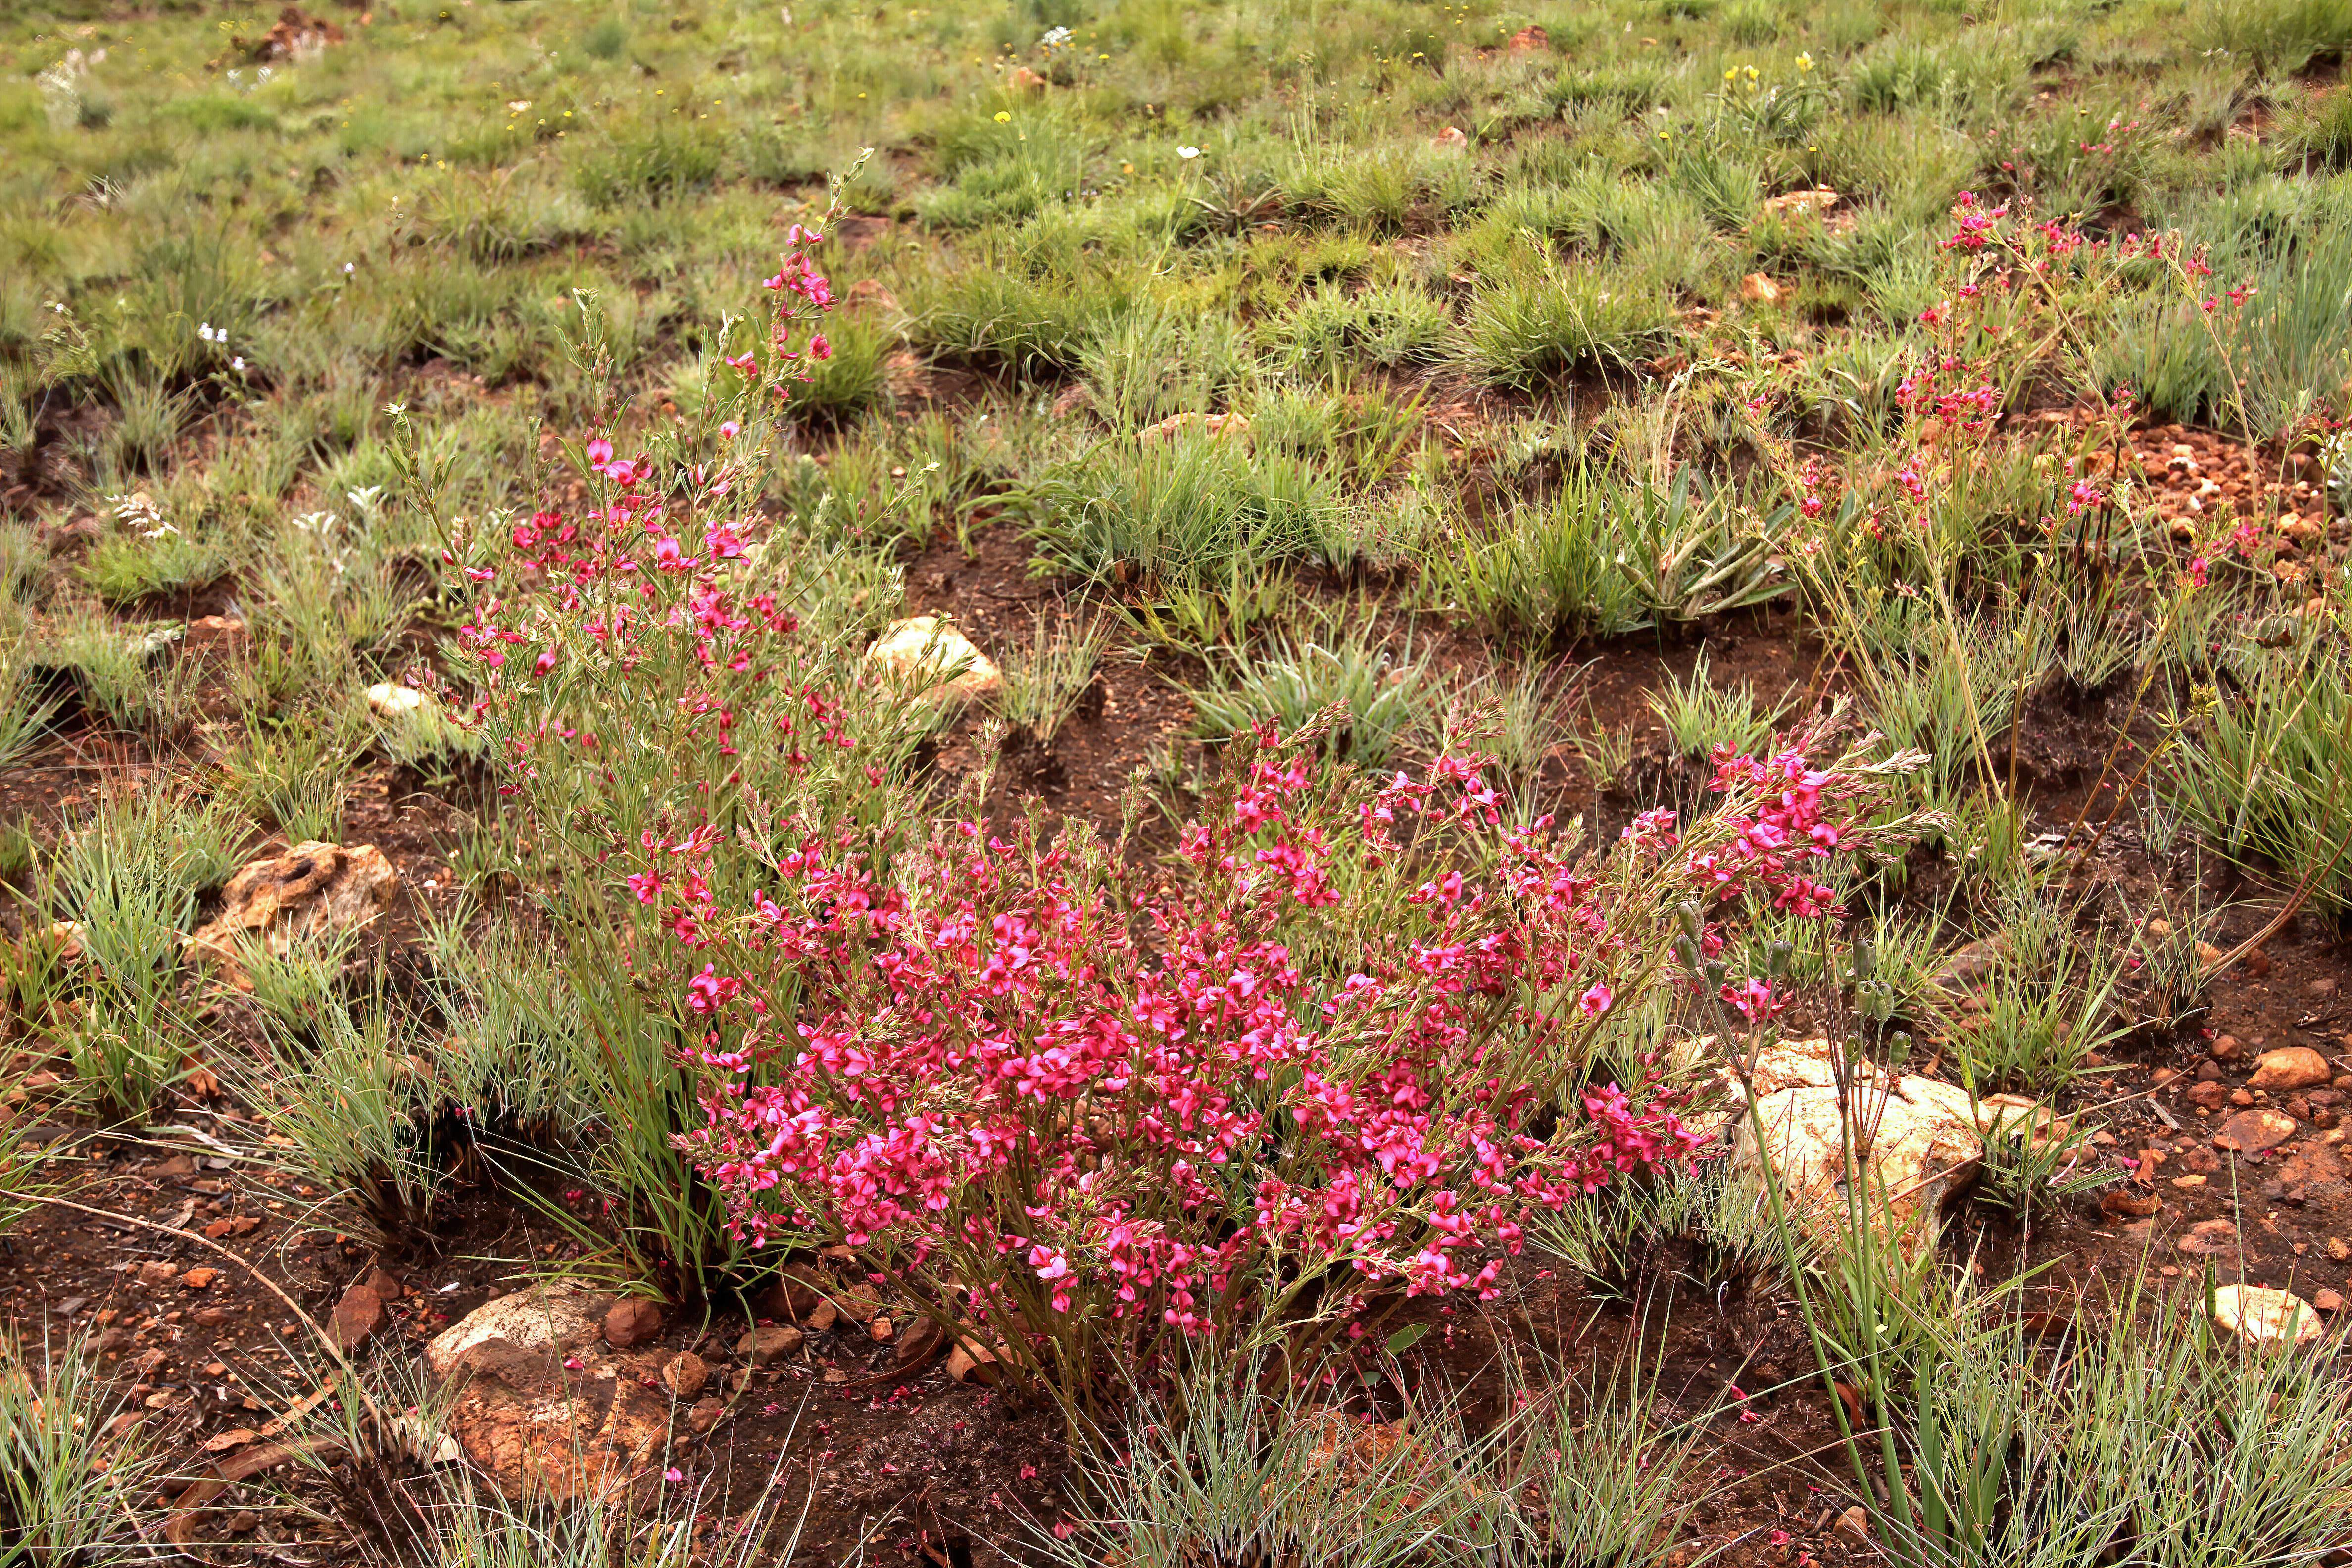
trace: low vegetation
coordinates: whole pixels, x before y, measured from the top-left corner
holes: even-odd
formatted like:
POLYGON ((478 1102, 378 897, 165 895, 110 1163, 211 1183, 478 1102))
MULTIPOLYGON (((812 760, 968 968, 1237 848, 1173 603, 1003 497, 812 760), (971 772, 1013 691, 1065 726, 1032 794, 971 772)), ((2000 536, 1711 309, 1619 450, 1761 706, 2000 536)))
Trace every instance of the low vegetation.
MULTIPOLYGON (((364 10, 65 6, 0 22, 0 1563, 126 1564, 195 1541, 218 1562, 762 1563, 863 1557, 1063 1563, 2276 1565, 2352 1552, 2340 1314, 2343 919, 2352 901, 2352 4, 2334 0, 2046 0, 1968 14, 1938 0, 1609 0, 1585 5, 1037 0, 991 7, 400 0, 364 10), (519 1289, 557 1274, 661 1306, 678 1421, 626 1496, 522 1496, 405 1342, 335 1308, 401 1299, 388 1267, 519 1289), (328 1320, 266 1402, 230 1318, 281 1331, 328 1320), (995 1458, 929 1469, 930 1399, 995 1458), (179 1261, 84 1259, 92 1224, 179 1261), (257 1485, 250 1524, 201 1500, 257 1485)), ((450 1326, 419 1289, 402 1320, 419 1340, 450 1326)))

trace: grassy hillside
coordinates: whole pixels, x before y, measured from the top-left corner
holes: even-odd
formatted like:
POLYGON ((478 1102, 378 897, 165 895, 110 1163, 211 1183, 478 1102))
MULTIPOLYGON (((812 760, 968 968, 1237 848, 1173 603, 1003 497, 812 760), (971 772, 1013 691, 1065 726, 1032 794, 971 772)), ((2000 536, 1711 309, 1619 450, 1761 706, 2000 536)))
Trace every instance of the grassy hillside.
POLYGON ((2352 0, 1450 3, 649 4, 647 0, 0 10, 0 1561, 130 1563, 169 1539, 227 1562, 1047 1563, 2076 1565, 2333 1563, 2352 1547, 2336 1321, 2352 1278, 2344 916, 2352 904, 2352 0), (555 1391, 565 1437, 599 1455, 646 1394, 631 1494, 534 1510, 481 1405, 431 1399, 415 1346, 552 1273, 638 1300, 504 1384, 555 1391), (2260 1330, 2234 1286, 2294 1293, 2260 1330), (1766 1100, 1827 1131, 1806 1156, 1766 1100))

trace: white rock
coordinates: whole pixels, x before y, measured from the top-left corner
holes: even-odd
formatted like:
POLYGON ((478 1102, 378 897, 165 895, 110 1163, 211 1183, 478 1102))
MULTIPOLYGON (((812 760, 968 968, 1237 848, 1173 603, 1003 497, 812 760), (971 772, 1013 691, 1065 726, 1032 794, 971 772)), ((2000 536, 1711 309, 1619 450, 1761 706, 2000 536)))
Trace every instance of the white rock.
POLYGON ((887 673, 891 679, 966 701, 986 699, 1003 688, 1002 671, 977 647, 941 617, 925 616, 894 622, 866 655, 866 662, 887 673))
POLYGON ((540 1353, 571 1353, 589 1345, 601 1335, 604 1316, 611 1299, 572 1286, 556 1283, 538 1286, 486 1302, 425 1345, 426 1366, 436 1379, 448 1377, 468 1352, 492 1340, 505 1340, 520 1351, 540 1353))
POLYGON ((433 709, 433 699, 427 694, 414 688, 390 682, 379 682, 368 688, 365 696, 370 708, 379 716, 390 720, 399 720, 425 715, 433 709))
MULTIPOLYGON (((1846 1135, 1827 1040, 1787 1042, 1762 1054, 1754 1075, 1766 1146, 1796 1223, 1825 1243, 1845 1229, 1851 1207, 1846 1189, 1850 1174, 1862 1180, 1865 1212, 1875 1227, 1907 1251, 1921 1239, 1932 1241, 1932 1218, 1974 1183, 1984 1150, 1977 1118, 1967 1090, 1915 1074, 1881 1074, 1872 1063, 1854 1064, 1853 1164, 1848 1166, 1846 1135)), ((1757 1163, 1755 1126, 1739 1101, 1740 1085, 1726 1069, 1725 1083, 1735 1106, 1727 1119, 1734 1137, 1734 1159, 1752 1166, 1757 1163)))
POLYGON ((509 1499, 555 1503, 568 1500, 616 1501, 660 1476, 673 1444, 671 1399, 659 1391, 662 1354, 614 1355, 601 1342, 602 1324, 613 1299, 556 1281, 488 1302, 426 1345, 427 1373, 446 1406, 443 1426, 467 1461, 509 1499))
POLYGON ((2250 1286, 2226 1286, 2215 1290, 2211 1308, 2216 1321, 2251 1345, 2263 1348, 2307 1344, 2320 1338, 2323 1331, 2315 1308, 2284 1289, 2250 1286))

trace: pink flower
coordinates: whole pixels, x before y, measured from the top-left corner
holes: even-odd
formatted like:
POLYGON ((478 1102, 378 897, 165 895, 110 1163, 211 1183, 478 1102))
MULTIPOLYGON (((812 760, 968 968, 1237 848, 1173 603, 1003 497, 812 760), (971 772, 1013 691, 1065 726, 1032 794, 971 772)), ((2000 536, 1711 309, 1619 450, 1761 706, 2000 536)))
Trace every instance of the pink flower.
POLYGON ((1613 1003, 1613 993, 1607 984, 1597 983, 1585 991, 1580 1000, 1580 1007, 1587 1016, 1597 1016, 1607 1012, 1613 1003))

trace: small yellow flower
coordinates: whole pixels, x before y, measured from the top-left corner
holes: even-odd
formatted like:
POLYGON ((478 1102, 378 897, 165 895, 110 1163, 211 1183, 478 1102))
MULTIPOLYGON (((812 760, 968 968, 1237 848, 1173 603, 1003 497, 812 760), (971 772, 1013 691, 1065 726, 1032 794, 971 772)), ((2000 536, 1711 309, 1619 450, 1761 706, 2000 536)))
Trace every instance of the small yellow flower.
POLYGON ((1797 56, 1794 63, 1801 73, 1811 70, 1814 63, 1809 53, 1801 53, 1797 56))
POLYGON ((993 117, 998 123, 1008 123, 1012 118, 1008 111, 1000 110, 993 117))

